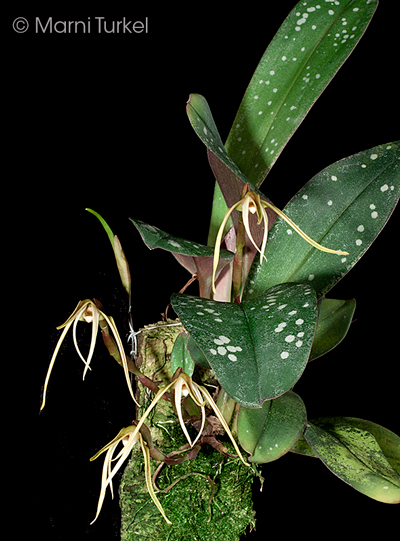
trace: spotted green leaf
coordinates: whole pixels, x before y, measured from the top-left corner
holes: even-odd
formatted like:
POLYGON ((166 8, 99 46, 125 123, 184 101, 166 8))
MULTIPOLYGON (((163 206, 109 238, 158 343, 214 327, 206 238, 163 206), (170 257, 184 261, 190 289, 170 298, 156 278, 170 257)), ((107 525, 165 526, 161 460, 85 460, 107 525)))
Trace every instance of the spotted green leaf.
POLYGON ((350 270, 366 251, 384 226, 398 202, 400 190, 400 147, 398 142, 377 146, 341 160, 329 166, 307 183, 293 198, 284 209, 285 214, 307 234, 316 241, 324 246, 349 252, 347 256, 327 254, 313 248, 291 229, 285 221, 278 217, 270 229, 266 252, 268 262, 261 265, 256 257, 250 271, 243 298, 247 299, 255 297, 273 285, 284 282, 310 283, 320 299, 331 288, 350 270))
POLYGON ((190 376, 192 376, 194 369, 194 361, 191 356, 190 352, 188 348, 188 342, 189 336, 183 332, 177 335, 171 354, 171 360, 170 358, 171 366, 172 373, 173 375, 178 368, 182 368, 184 373, 190 376))
POLYGON ((251 455, 249 462, 262 463, 270 462, 279 458, 288 452, 292 448, 303 433, 307 419, 305 406, 301 398, 294 391, 289 391, 278 398, 264 402, 262 408, 253 409, 240 407, 238 421, 238 438, 243 449, 251 455))
POLYGON ((400 438, 392 432, 376 424, 358 419, 342 417, 334 417, 330 418, 320 418, 308 423, 304 435, 308 443, 314 452, 334 474, 360 492, 376 500, 387 503, 400 503, 400 438))
MULTIPOLYGON (((240 200, 244 184, 249 183, 251 188, 258 193, 262 199, 266 201, 266 197, 253 186, 228 155, 221 140, 208 104, 203 96, 196 94, 192 94, 187 105, 187 110, 190 121, 195 131, 206 146, 210 165, 216 179, 218 186, 219 195, 215 195, 213 205, 208 241, 208 245, 214 245, 217 234, 227 208, 232 206, 240 200)), ((245 240, 246 246, 243 252, 242 267, 243 278, 247 277, 250 268, 257 251, 246 235, 245 240)), ((256 226, 258 217, 250 214, 249 221, 254 241, 258 245, 262 244, 264 225, 256 226)), ((225 234, 233 224, 236 232, 238 227, 238 213, 234 212, 226 225, 225 234)), ((268 222, 271 226, 276 218, 275 212, 267 207, 268 222)))
POLYGON ((356 303, 355 299, 343 300, 328 299, 324 297, 321 302, 316 330, 309 361, 313 360, 323 355, 331 350, 339 344, 347 334, 354 314, 356 303))
MULTIPOLYGON (((135 225, 147 247, 151 250, 158 248, 171 252, 177 261, 192 274, 197 274, 201 296, 208 297, 211 295, 211 287, 213 260, 214 251, 212 247, 202 245, 179 237, 175 237, 163 231, 156 227, 135 219, 130 218, 131 222, 135 225)), ((221 271, 223 267, 233 259, 234 254, 226 250, 221 250, 219 265, 217 270, 217 274, 221 271)))
POLYGON ((222 142, 212 114, 209 106, 205 98, 198 94, 191 94, 187 104, 187 113, 191 124, 194 130, 207 148, 210 162, 218 183, 222 191, 223 197, 227 205, 230 207, 240 199, 243 187, 249 180, 243 173, 228 154, 222 142))
POLYGON ((282 284, 273 287, 257 298, 240 304, 221 302, 179 294, 172 295, 171 299, 172 305, 186 329, 202 351, 220 383, 230 397, 245 407, 260 407, 264 401, 281 395, 290 389, 300 377, 306 365, 309 355, 316 325, 316 300, 314 291, 308 286, 300 284, 282 284))
POLYGON ((253 76, 244 96, 226 143, 227 152, 243 172, 257 187, 261 184, 282 150, 313 104, 348 57, 362 36, 372 17, 378 4, 378 0, 342 0, 338 2, 325 1, 313 6, 300 1, 293 9, 283 23, 265 52, 253 76))

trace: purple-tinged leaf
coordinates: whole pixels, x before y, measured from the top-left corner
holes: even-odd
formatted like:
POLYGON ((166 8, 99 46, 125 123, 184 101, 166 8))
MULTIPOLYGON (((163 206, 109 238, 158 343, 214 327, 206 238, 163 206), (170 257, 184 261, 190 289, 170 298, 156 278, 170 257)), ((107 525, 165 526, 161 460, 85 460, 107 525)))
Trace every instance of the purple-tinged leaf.
MULTIPOLYGON (((150 250, 158 248, 171 252, 178 262, 193 275, 196 274, 199 282, 200 296, 209 298, 212 290, 212 283, 211 285, 213 264, 214 249, 179 237, 175 237, 163 231, 156 227, 135 219, 130 219, 139 232, 144 242, 150 250)), ((226 250, 221 250, 219 265, 217 271, 217 276, 224 267, 232 261, 234 254, 226 250)))

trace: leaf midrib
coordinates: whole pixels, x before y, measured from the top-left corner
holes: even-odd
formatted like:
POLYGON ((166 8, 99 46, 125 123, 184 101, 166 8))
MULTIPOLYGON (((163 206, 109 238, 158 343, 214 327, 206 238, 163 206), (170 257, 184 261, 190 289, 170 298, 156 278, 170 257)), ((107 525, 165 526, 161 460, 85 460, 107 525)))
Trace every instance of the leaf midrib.
POLYGON ((240 309, 241 307, 242 312, 244 315, 249 334, 251 341, 251 342, 253 349, 253 354, 255 362, 257 374, 257 379, 258 385, 257 384, 258 402, 259 404, 262 400, 262 396, 261 381, 259 369, 258 364, 258 357, 256 353, 256 349, 255 344, 253 337, 253 333, 251 332, 250 321, 247 315, 247 313, 245 309, 242 304, 241 302, 239 305, 240 309))
MULTIPOLYGON (((342 441, 337 435, 333 434, 327 430, 326 431, 341 445, 359 462, 364 466, 371 472, 376 476, 378 476, 398 488, 400 488, 400 475, 399 478, 399 484, 397 485, 392 478, 388 478, 387 474, 380 470, 378 472, 365 462, 362 457, 359 456, 354 453, 347 444, 342 441)), ((382 450, 376 438, 372 435, 374 438, 378 446, 381 450, 383 456, 387 463, 389 469, 391 469, 394 473, 398 475, 387 460, 385 455, 382 450)))

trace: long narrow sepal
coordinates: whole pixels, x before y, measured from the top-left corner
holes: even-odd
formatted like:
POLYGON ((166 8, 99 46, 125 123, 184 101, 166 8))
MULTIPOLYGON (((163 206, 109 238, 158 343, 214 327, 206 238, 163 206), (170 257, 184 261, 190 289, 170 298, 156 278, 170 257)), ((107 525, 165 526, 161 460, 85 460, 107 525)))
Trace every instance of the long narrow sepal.
POLYGON ((127 361, 122 342, 117 329, 114 321, 112 317, 108 317, 103 312, 102 315, 106 321, 110 328, 114 336, 119 352, 126 380, 130 394, 136 405, 139 406, 139 405, 134 395, 131 384, 129 374, 128 366, 127 361))
POLYGON ((151 471, 150 462, 150 455, 149 450, 143 439, 142 435, 139 433, 139 439, 143 453, 146 485, 148 491, 154 503, 166 522, 170 525, 173 523, 166 516, 161 504, 156 495, 153 487, 151 471))
POLYGON ((57 355, 63 341, 69 329, 73 322, 71 319, 65 327, 58 341, 55 349, 52 356, 46 376, 44 385, 42 402, 40 410, 42 410, 45 406, 47 390, 50 377, 57 355))
POLYGON ((226 433, 230 439, 240 459, 246 467, 251 465, 244 459, 236 442, 233 436, 229 427, 220 411, 210 394, 204 386, 198 386, 198 387, 203 395, 207 400, 216 415, 221 423, 226 433))
POLYGON ((307 235, 289 218, 279 209, 273 205, 263 200, 263 204, 267 207, 271 208, 273 210, 293 228, 303 239, 315 248, 321 251, 332 254, 341 255, 349 255, 349 253, 345 251, 339 250, 334 250, 323 246, 319 244, 307 235))

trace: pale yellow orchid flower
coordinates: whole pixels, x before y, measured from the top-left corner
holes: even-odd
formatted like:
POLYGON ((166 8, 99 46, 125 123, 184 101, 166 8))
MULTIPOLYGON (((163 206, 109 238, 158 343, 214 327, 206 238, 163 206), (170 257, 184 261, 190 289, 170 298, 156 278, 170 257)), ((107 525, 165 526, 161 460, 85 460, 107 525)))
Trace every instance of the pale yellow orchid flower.
POLYGON ((180 373, 177 378, 173 379, 168 385, 160 389, 156 394, 153 400, 142 417, 138 422, 135 430, 132 434, 136 435, 153 409, 164 395, 166 393, 173 388, 175 392, 175 405, 182 430, 190 446, 193 447, 200 437, 205 424, 205 404, 208 403, 221 423, 226 433, 229 437, 240 459, 245 465, 250 466, 243 457, 226 421, 206 388, 194 382, 191 377, 184 373, 180 373), (192 442, 185 425, 181 411, 181 401, 183 397, 188 395, 191 397, 197 406, 201 408, 202 416, 202 424, 196 439, 192 442))
POLYGON ((214 252, 212 284, 213 292, 216 293, 215 281, 223 232, 226 224, 232 212, 235 210, 242 212, 242 219, 246 234, 252 243, 260 254, 260 264, 264 258, 266 260, 265 253, 268 235, 268 217, 265 208, 270 208, 279 216, 283 219, 306 241, 315 248, 321 251, 338 255, 348 255, 348 252, 327 248, 317 243, 307 235, 288 217, 279 209, 267 201, 261 200, 260 195, 249 188, 248 183, 243 190, 241 199, 231 207, 227 211, 222 222, 217 235, 214 252), (263 240, 260 249, 253 239, 249 224, 249 213, 253 214, 257 213, 258 221, 258 225, 264 221, 264 227, 263 240))
POLYGON ((144 465, 146 485, 148 491, 153 501, 167 523, 172 524, 166 516, 164 511, 156 495, 153 487, 150 463, 150 453, 141 433, 138 431, 136 426, 133 425, 122 429, 116 437, 89 460, 93 461, 103 452, 107 451, 104 462, 102 473, 101 487, 96 516, 91 523, 92 524, 96 521, 100 513, 104 500, 107 486, 110 486, 111 493, 113 498, 113 490, 112 479, 120 468, 131 452, 134 445, 139 441, 144 457, 144 465), (123 447, 113 459, 113 454, 121 441, 123 447), (117 463, 112 467, 112 461, 117 463))
POLYGON ((96 516, 92 523, 96 520, 99 515, 104 499, 107 486, 109 486, 113 495, 112 479, 128 456, 135 444, 139 441, 143 452, 146 482, 147 489, 153 501, 168 524, 170 524, 154 491, 151 478, 150 461, 150 452, 140 432, 148 416, 163 396, 170 390, 174 390, 174 402, 181 428, 191 447, 193 447, 201 436, 205 423, 205 404, 208 403, 221 423, 226 433, 229 437, 240 459, 245 465, 250 467, 249 463, 245 461, 225 419, 206 388, 197 384, 185 372, 180 374, 163 388, 158 391, 150 405, 145 412, 140 421, 135 421, 135 425, 122 429, 116 437, 90 459, 92 461, 107 450, 103 468, 101 489, 96 516), (186 428, 181 411, 181 400, 189 394, 197 406, 201 408, 202 416, 201 427, 196 438, 192 441, 186 428), (117 446, 121 441, 125 446, 113 459, 113 455, 117 446), (117 461, 116 465, 111 469, 111 462, 117 461))
POLYGON ((87 370, 90 369, 90 364, 93 354, 99 326, 99 321, 105 320, 112 332, 120 355, 129 391, 136 404, 138 404, 134 396, 130 380, 126 357, 124 350, 123 345, 114 321, 112 317, 108 317, 92 300, 87 299, 79 302, 76 308, 64 324, 60 325, 57 329, 64 329, 58 341, 50 362, 45 381, 41 409, 42 410, 45 405, 47 389, 51 373, 58 353, 62 343, 70 327, 72 326, 73 339, 76 351, 86 366, 82 375, 84 380, 87 370), (77 341, 76 332, 78 321, 85 321, 92 324, 92 334, 89 352, 86 360, 80 350, 77 341))

